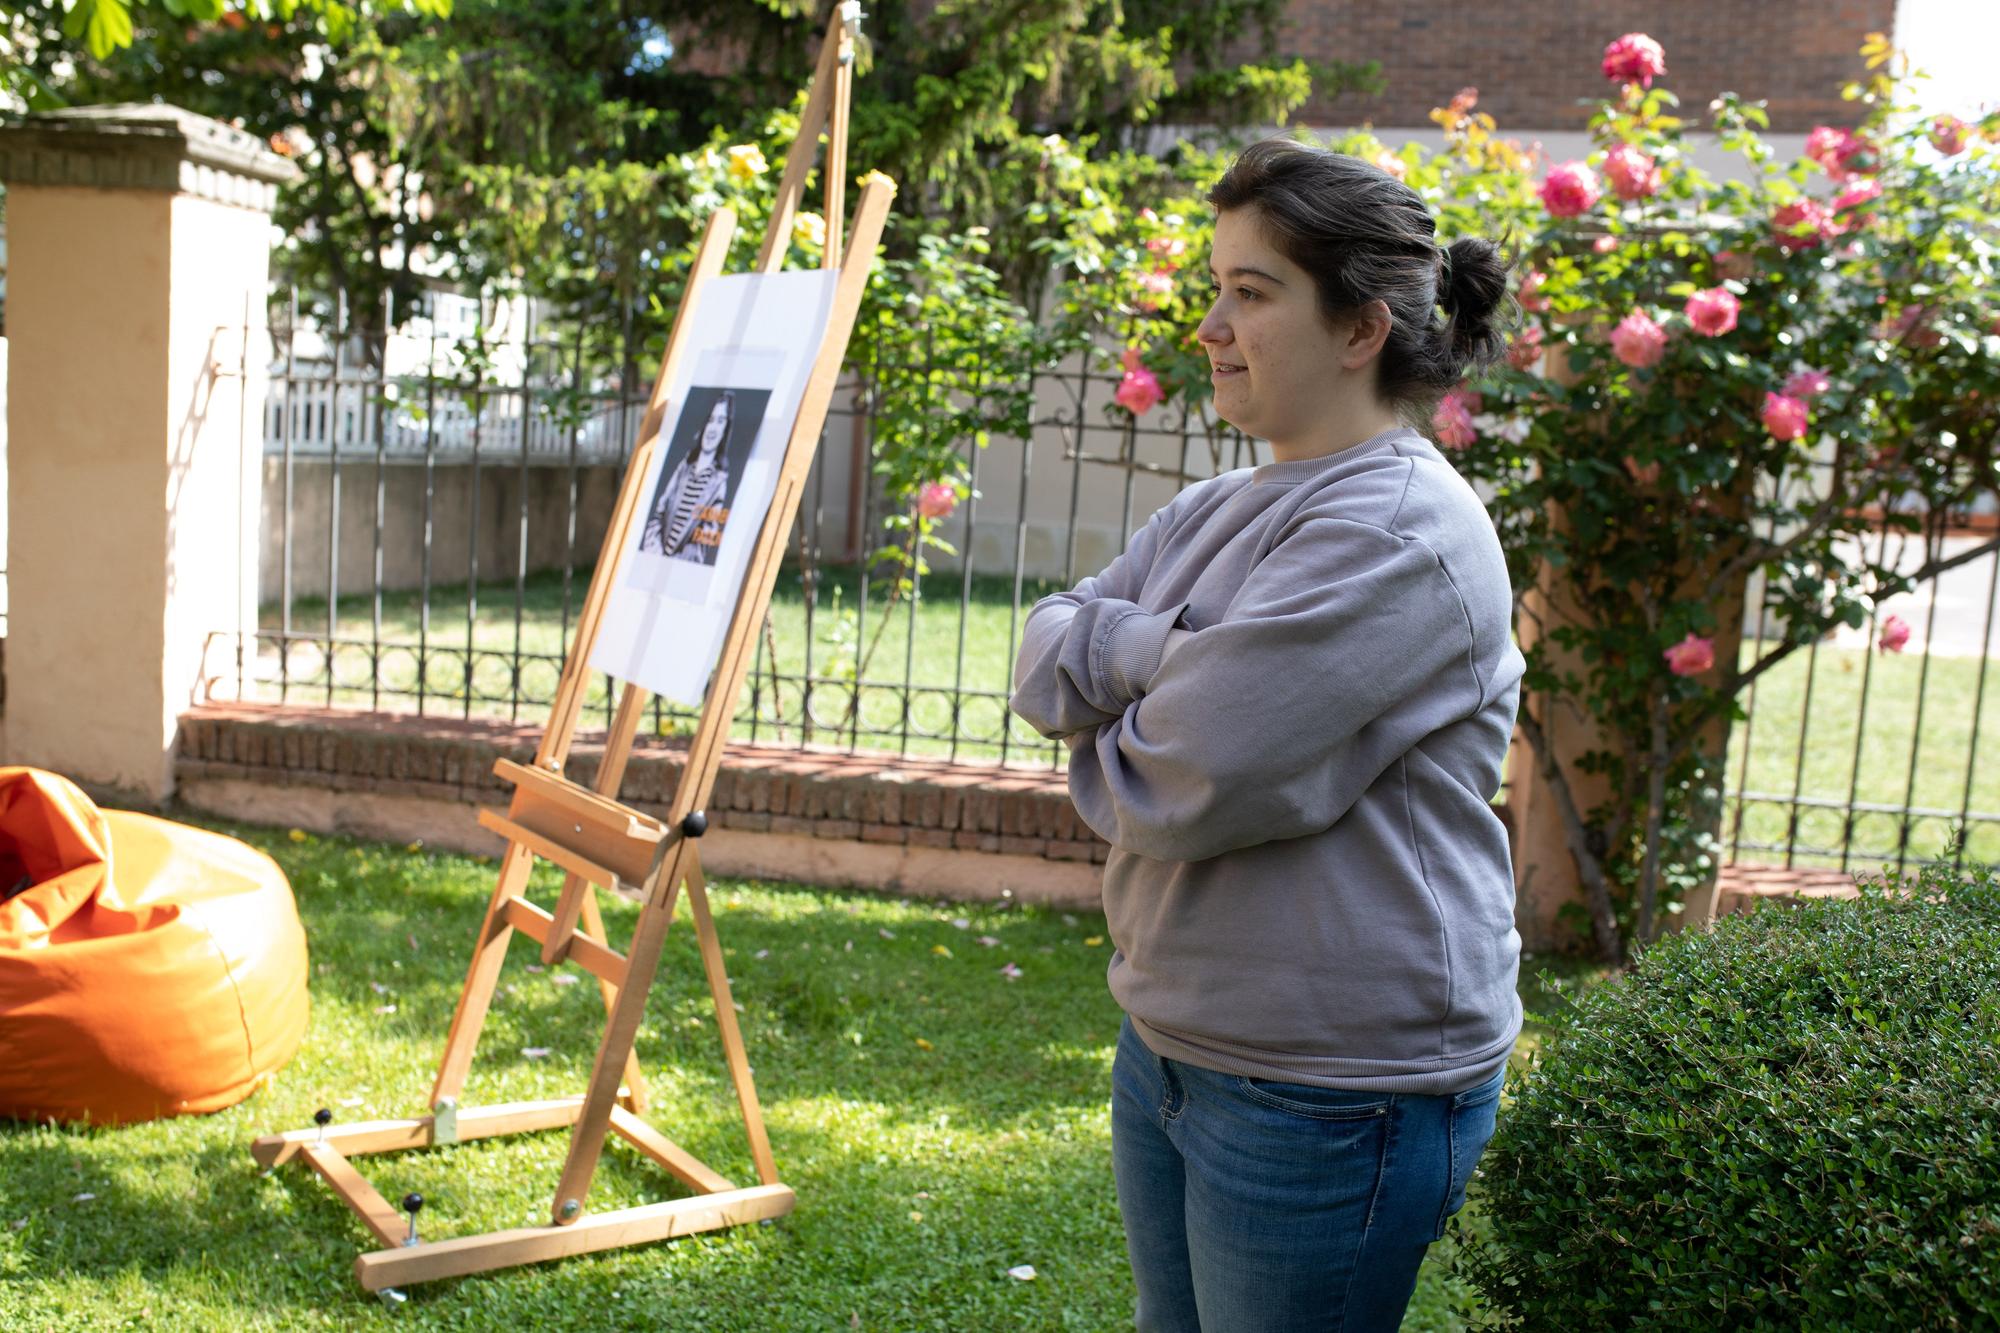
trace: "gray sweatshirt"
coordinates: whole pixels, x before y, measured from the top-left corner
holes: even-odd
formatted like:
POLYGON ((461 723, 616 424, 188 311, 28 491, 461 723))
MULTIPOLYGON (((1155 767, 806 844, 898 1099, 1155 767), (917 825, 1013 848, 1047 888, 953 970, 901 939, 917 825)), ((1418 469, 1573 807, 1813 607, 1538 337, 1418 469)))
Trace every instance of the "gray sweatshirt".
POLYGON ((1079 815, 1112 845, 1102 888, 1113 944, 1109 987, 1154 1053, 1225 1073, 1338 1088, 1436 1094, 1473 1088, 1504 1064, 1521 1024, 1508 835, 1491 807, 1514 722, 1524 661, 1511 640, 1512 600, 1502 551, 1481 501, 1432 445, 1415 431, 1391 430, 1331 456, 1242 469, 1189 487, 1157 513, 1104 573, 1038 603, 1028 619, 1015 674, 1014 712, 1072 749, 1067 782, 1079 815), (1195 631, 1162 663, 1168 630, 1195 631))

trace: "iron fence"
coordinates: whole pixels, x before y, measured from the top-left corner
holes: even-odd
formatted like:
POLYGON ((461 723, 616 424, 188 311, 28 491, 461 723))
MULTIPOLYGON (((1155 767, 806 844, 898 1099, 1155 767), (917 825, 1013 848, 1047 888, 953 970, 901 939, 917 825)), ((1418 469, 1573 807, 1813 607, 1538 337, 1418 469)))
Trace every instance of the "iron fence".
MULTIPOLYGON (((532 721, 546 711, 650 385, 627 352, 610 371, 588 365, 576 325, 537 328, 532 307, 506 346, 472 345, 426 326, 368 341, 334 318, 337 335, 320 337, 293 308, 277 319, 267 418, 265 601, 257 645, 237 683, 242 697, 532 721)), ((1191 481, 1263 460, 1256 445, 1210 419, 1156 408, 1142 421, 1111 405, 1119 376, 1081 359, 1033 375, 1033 430, 979 447, 953 440, 973 489, 944 532, 957 552, 901 588, 888 576, 887 496, 871 470, 871 446, 883 395, 929 392, 927 366, 891 364, 861 339, 837 392, 735 726, 744 739, 1057 768, 1067 755, 1007 713, 1008 678, 1026 611, 1037 598, 1103 566, 1151 512, 1191 481)), ((1729 856, 1815 866, 1903 868, 1941 853, 2000 862, 2000 764, 1978 764, 1986 723, 2000 565, 1990 534, 1952 526, 1943 514, 1925 531, 1929 549, 1955 545, 1978 556, 1884 607, 1920 629, 1900 655, 1876 651, 1879 622, 1814 643, 1756 682, 1730 740, 1721 835, 1729 856)), ((689 730, 694 714, 655 700, 649 724, 661 735, 689 730)), ((598 677, 588 699, 609 723, 614 694, 598 677)), ((1773 629, 1760 614, 1746 629, 1746 655, 1773 629)))

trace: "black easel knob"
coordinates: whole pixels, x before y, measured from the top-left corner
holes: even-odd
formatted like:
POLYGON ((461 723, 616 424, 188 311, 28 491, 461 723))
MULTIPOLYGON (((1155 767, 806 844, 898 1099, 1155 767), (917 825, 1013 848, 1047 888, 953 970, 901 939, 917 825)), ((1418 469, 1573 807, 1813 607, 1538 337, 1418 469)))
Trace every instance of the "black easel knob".
POLYGON ((313 1118, 314 1123, 322 1129, 333 1121, 333 1114, 329 1108, 322 1107, 315 1111, 313 1118))
POLYGON ((691 838, 700 838, 706 832, 708 825, 707 817, 704 811, 696 810, 685 816, 681 824, 681 831, 684 836, 691 838))
POLYGON ((404 1246, 413 1246, 418 1243, 417 1226, 417 1216, 424 1202, 420 1194, 412 1192, 405 1195, 401 1206, 408 1215, 408 1231, 404 1242, 404 1246))

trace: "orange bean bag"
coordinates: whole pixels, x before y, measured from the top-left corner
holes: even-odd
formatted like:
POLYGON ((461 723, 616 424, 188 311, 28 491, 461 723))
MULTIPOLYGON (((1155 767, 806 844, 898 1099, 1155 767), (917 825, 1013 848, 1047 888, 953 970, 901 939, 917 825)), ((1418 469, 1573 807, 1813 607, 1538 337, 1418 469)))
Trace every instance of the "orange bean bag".
POLYGON ((287 879, 271 858, 232 838, 136 813, 99 810, 72 782, 29 767, 0 767, 0 1116, 111 1124, 220 1109, 243 1099, 290 1059, 303 1039, 308 1014, 306 945, 287 879))

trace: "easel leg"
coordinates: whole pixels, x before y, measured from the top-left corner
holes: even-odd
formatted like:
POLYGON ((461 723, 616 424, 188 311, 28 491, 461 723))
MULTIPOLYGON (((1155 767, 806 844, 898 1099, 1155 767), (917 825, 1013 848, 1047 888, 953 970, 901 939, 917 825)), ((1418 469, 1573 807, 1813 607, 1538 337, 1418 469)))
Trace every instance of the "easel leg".
MULTIPOLYGON (((635 1048, 627 1053, 624 1074, 624 1084, 628 1091, 627 1104, 632 1111, 643 1114, 648 1104, 648 1093, 638 1057, 635 1048)), ((585 884, 582 905, 582 917, 585 933, 595 939, 608 942, 605 928, 594 885, 585 884)), ((600 988, 608 1016, 615 1008, 619 988, 600 978, 600 988)))
POLYGON ((715 1007, 726 1060, 744 1118, 749 1143, 760 1182, 774 1185, 779 1179, 737 1020, 718 935, 709 907, 698 851, 690 854, 686 882, 688 901, 715 1007))
POLYGON ((461 1093, 513 931, 497 918, 503 905, 522 891, 532 865, 532 853, 525 848, 510 844, 481 928, 470 969, 455 1012, 430 1099, 433 1107, 443 1098, 457 1098, 461 1093))
POLYGON ((552 1204, 552 1219, 560 1226, 578 1221, 601 1153, 621 1077, 633 1048, 670 923, 689 845, 684 839, 669 854, 660 872, 648 885, 648 896, 627 954, 626 974, 597 1053, 582 1112, 573 1131, 563 1173, 552 1204))

